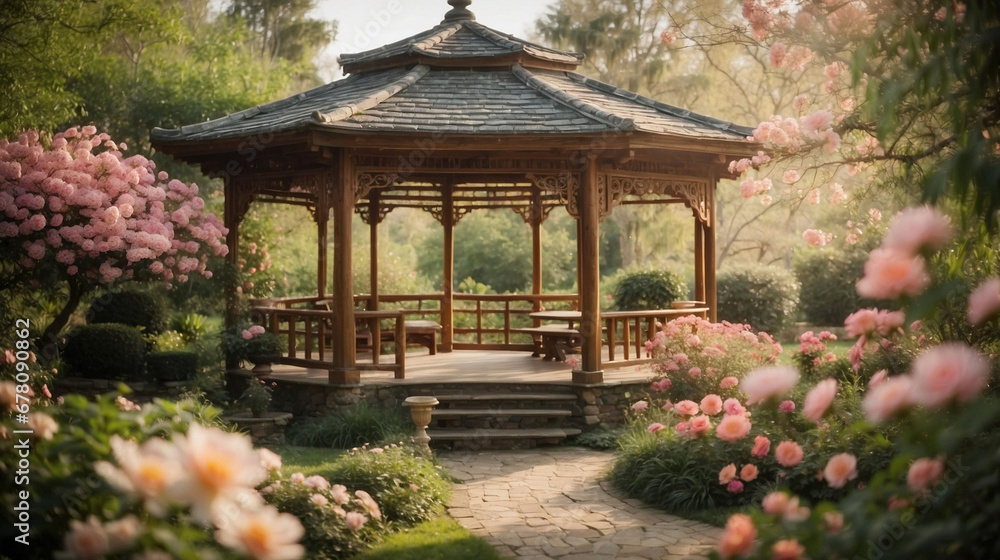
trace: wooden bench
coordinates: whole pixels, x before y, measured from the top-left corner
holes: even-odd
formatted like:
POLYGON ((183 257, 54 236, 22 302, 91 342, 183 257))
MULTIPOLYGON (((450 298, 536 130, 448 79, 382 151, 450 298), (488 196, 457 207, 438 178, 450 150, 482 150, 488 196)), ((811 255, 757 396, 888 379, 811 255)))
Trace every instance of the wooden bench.
POLYGON ((532 335, 535 342, 535 351, 531 356, 536 357, 541 356, 540 351, 544 352, 543 359, 548 360, 565 361, 567 350, 576 350, 580 348, 582 339, 579 330, 556 325, 545 325, 540 327, 520 329, 520 332, 532 335))
MULTIPOLYGON (((437 355, 437 333, 442 330, 442 326, 435 321, 427 320, 406 320, 405 325, 406 339, 405 344, 417 344, 428 348, 431 355, 437 355)), ((381 342, 395 342, 395 336, 392 331, 381 331, 381 342)))

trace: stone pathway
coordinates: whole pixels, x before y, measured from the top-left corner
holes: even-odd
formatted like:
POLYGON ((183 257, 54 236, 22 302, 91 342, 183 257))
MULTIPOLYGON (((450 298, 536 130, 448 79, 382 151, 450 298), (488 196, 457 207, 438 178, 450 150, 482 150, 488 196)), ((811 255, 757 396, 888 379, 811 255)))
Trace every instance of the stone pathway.
POLYGON ((571 560, 635 560, 699 558, 717 542, 722 530, 699 522, 683 519, 644 505, 641 501, 621 498, 608 482, 602 480, 614 461, 613 453, 572 447, 519 451, 441 452, 438 457, 451 474, 463 482, 454 486, 454 495, 449 505, 449 514, 470 531, 484 538, 504 556, 528 560, 556 558, 571 560))

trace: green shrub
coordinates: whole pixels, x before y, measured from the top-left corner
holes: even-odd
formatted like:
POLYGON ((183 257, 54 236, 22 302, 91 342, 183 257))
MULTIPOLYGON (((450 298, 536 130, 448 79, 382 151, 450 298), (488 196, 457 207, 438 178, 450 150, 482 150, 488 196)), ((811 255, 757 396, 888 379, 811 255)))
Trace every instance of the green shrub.
POLYGON ((617 441, 623 432, 623 429, 619 427, 608 427, 602 425, 600 428, 582 433, 573 439, 573 444, 591 448, 604 450, 615 449, 618 447, 617 441))
POLYGON ((392 535, 359 556, 357 560, 425 560, 429 559, 440 560, 500 560, 501 557, 496 550, 483 539, 472 534, 450 517, 443 517, 421 524, 409 530, 392 535))
POLYGON ((759 266, 735 266, 721 271, 717 278, 718 312, 719 319, 737 323, 751 324, 754 329, 771 333, 778 333, 794 319, 798 303, 799 286, 791 272, 777 267, 759 266))
POLYGON ((627 272, 619 279, 613 296, 616 309, 623 310, 664 309, 669 307, 671 302, 686 297, 687 289, 683 281, 678 275, 666 270, 637 270, 627 272))
POLYGON ((88 323, 93 324, 115 323, 144 328, 145 332, 153 334, 161 332, 166 327, 166 313, 162 300, 151 293, 133 289, 114 292, 108 292, 99 297, 91 304, 87 316, 88 323))
POLYGON ((196 375, 198 368, 198 354, 194 352, 178 351, 166 351, 162 352, 152 352, 147 355, 146 360, 147 371, 150 377, 158 381, 180 381, 192 379, 196 375))
POLYGON ((348 449, 369 443, 377 445, 408 438, 411 428, 404 423, 403 419, 397 411, 369 406, 365 403, 361 403, 330 416, 303 419, 288 427, 286 435, 291 445, 348 449))
POLYGON ((173 330, 178 332, 185 342, 190 343, 201 341, 206 335, 208 331, 208 324, 205 316, 195 313, 186 313, 175 318, 172 324, 173 330))
POLYGON ((804 320, 814 325, 831 326, 843 325, 844 319, 858 309, 876 306, 877 302, 862 298, 857 294, 856 283, 862 276, 867 254, 861 251, 847 251, 824 250, 812 251, 798 259, 794 267, 796 278, 800 285, 799 300, 799 308, 802 312, 804 320))
POLYGON ((171 330, 167 330, 155 335, 150 335, 146 338, 151 342, 150 351, 155 352, 161 352, 180 351, 186 349, 187 343, 178 332, 171 330))
POLYGON ((333 469, 325 475, 330 479, 348 487, 367 491, 379 504, 385 521, 396 522, 409 526, 433 518, 442 511, 450 491, 450 484, 438 467, 429 460, 417 455, 412 447, 393 444, 385 447, 364 447, 354 450, 336 462, 333 469))
POLYGON ((134 327, 122 324, 97 324, 78 327, 68 334, 63 356, 72 374, 82 377, 104 379, 138 380, 144 378, 146 351, 146 344, 140 331, 134 327))

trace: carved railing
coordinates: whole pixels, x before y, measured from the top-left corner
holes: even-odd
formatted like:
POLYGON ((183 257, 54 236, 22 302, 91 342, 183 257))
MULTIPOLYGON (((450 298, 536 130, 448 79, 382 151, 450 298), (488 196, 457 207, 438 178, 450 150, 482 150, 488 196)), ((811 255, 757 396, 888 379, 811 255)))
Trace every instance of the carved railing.
POLYGON ((653 338, 660 325, 670 320, 689 315, 695 315, 705 319, 710 308, 703 307, 694 308, 627 311, 604 311, 601 316, 604 322, 606 342, 608 349, 608 363, 645 361, 648 357, 645 348, 645 342, 653 338), (617 357, 617 350, 620 344, 623 355, 620 361, 617 357))

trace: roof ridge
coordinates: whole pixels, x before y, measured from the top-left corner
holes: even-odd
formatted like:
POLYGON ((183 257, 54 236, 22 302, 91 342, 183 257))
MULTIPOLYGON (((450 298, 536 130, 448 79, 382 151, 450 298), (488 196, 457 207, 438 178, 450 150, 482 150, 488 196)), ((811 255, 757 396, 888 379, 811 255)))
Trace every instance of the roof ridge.
POLYGON ((408 88, 428 73, 431 67, 424 65, 417 65, 402 77, 379 90, 369 94, 353 103, 341 106, 329 112, 315 111, 312 115, 313 120, 320 123, 329 124, 346 119, 355 114, 372 108, 389 98, 408 88))
POLYGON ((477 35, 501 47, 509 48, 515 51, 524 51, 525 42, 513 41, 510 36, 506 36, 499 32, 480 23, 474 21, 466 22, 465 27, 477 35))
POLYGON ((745 137, 751 135, 754 130, 750 127, 740 125, 727 121, 708 116, 662 102, 649 97, 608 84, 576 72, 566 71, 567 76, 571 79, 587 86, 599 89, 609 94, 647 106, 675 117, 686 119, 721 130, 738 134, 745 137))
POLYGON ((637 127, 633 119, 618 116, 549 85, 521 65, 517 64, 511 67, 512 73, 525 84, 550 98, 582 113, 586 116, 601 123, 609 125, 623 131, 635 131, 637 127))
POLYGON ((575 52, 563 51, 537 44, 530 41, 515 36, 515 35, 499 31, 476 21, 465 22, 469 29, 484 38, 493 42, 499 46, 510 47, 516 47, 516 50, 528 52, 537 56, 543 54, 551 56, 555 54, 575 59, 578 62, 582 62, 584 55, 575 52))
POLYGON ((443 41, 453 36, 463 28, 467 22, 465 21, 456 22, 445 24, 443 23, 433 29, 441 28, 440 30, 418 41, 411 43, 407 51, 411 53, 430 54, 425 51, 439 44, 443 41))

